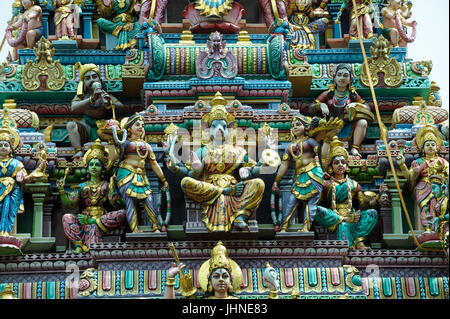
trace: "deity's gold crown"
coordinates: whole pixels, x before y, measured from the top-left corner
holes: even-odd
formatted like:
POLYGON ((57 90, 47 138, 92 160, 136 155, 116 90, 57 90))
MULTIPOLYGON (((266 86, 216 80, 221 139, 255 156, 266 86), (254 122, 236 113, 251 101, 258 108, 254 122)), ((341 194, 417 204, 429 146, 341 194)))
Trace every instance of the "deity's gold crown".
POLYGON ((101 144, 100 139, 96 139, 96 141, 91 145, 89 150, 85 153, 83 160, 85 166, 87 166, 92 159, 99 159, 102 164, 104 168, 107 168, 108 162, 108 153, 104 146, 101 144))
POLYGON ((418 130, 418 131, 415 138, 417 146, 418 146, 421 150, 426 141, 434 141, 437 145, 438 149, 442 144, 442 140, 440 136, 439 132, 435 126, 430 125, 426 125, 418 130))
POLYGON ((203 116, 202 121, 207 122, 209 126, 210 126, 213 121, 216 120, 225 120, 227 124, 228 125, 234 122, 235 122, 235 117, 228 112, 226 108, 227 102, 223 97, 221 93, 217 92, 215 96, 211 101, 210 103, 211 109, 209 113, 203 116))
POLYGON ((327 159, 327 166, 330 166, 332 161, 334 157, 339 156, 343 156, 348 162, 349 156, 347 150, 343 147, 344 143, 343 142, 339 140, 337 136, 334 136, 333 139, 330 144, 330 148, 329 155, 327 159))
POLYGON ((21 0, 16 0, 12 3, 12 7, 18 8, 22 7, 22 5, 21 0))
POLYGON ((20 142, 20 137, 17 130, 16 129, 17 125, 15 121, 11 116, 8 109, 4 109, 3 112, 2 116, 0 119, 0 140, 3 141, 8 141, 13 149, 17 148, 20 142))
POLYGON ((211 274, 213 270, 220 268, 224 268, 228 270, 231 274, 232 270, 232 266, 228 257, 228 253, 226 248, 220 240, 214 248, 213 248, 209 262, 209 273, 211 274))

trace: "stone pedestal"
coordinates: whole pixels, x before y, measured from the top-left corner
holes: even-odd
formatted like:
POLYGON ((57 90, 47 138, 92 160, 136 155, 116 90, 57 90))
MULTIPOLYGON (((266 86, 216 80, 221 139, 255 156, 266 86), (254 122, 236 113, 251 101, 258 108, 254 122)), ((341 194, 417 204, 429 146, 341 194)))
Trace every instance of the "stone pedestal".
POLYGON ((258 239, 258 224, 254 217, 246 221, 249 227, 249 232, 246 232, 232 229, 230 232, 209 232, 206 227, 203 221, 202 216, 202 206, 187 197, 185 197, 187 219, 186 220, 185 231, 187 239, 206 239, 210 240, 223 239, 258 239))

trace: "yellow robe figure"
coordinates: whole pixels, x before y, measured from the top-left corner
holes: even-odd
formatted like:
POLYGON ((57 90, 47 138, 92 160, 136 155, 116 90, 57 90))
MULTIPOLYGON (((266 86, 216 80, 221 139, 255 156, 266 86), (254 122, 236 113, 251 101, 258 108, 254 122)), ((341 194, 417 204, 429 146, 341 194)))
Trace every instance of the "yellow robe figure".
POLYGON ((264 190, 264 182, 260 179, 255 179, 244 181, 244 190, 240 196, 228 195, 223 195, 223 189, 233 185, 237 185, 238 181, 235 176, 240 167, 253 167, 256 163, 248 159, 248 155, 243 148, 226 144, 216 147, 206 146, 201 149, 203 154, 204 164, 203 177, 198 180, 191 177, 184 177, 181 182, 181 187, 187 196, 203 205, 203 219, 209 231, 230 231, 234 220, 239 216, 244 215, 246 219, 251 216, 256 210, 261 201, 264 190), (224 155, 227 160, 218 162, 216 159, 224 155))

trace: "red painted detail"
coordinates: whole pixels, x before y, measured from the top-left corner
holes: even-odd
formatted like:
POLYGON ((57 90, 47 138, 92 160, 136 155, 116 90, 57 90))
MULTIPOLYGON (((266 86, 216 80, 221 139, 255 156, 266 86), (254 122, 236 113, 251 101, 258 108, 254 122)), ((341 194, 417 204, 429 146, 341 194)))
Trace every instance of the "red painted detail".
POLYGON ((24 283, 23 286, 23 299, 32 299, 32 283, 24 283))
POLYGON ((287 288, 290 288, 294 286, 294 277, 292 268, 287 268, 285 269, 284 270, 285 280, 285 284, 287 288))
POLYGON ((76 286, 77 285, 71 285, 71 286, 69 290, 69 295, 70 299, 76 299, 78 290, 76 286))
POLYGON ((194 270, 194 284, 197 289, 200 289, 201 287, 199 280, 199 269, 195 269, 197 270, 194 270))
POLYGON ((110 291, 111 289, 111 271, 103 271, 103 278, 102 289, 105 291, 110 291))
POLYGON ((339 273, 339 269, 337 268, 330 268, 331 277, 331 281, 332 285, 337 286, 341 283, 339 273))
POLYGON ((370 291, 369 292, 368 284, 369 278, 365 277, 363 277, 362 280, 362 289, 365 294, 365 295, 369 295, 370 291))
POLYGON ((405 277, 406 290, 407 294, 409 297, 413 297, 417 295, 416 294, 415 279, 412 277, 407 277, 406 279, 405 277))
POLYGON ((242 269, 242 282, 241 287, 243 288, 247 288, 249 286, 248 283, 248 270, 246 269, 242 269))
POLYGON ((148 274, 149 278, 149 289, 152 290, 156 290, 157 286, 157 270, 150 270, 148 274))

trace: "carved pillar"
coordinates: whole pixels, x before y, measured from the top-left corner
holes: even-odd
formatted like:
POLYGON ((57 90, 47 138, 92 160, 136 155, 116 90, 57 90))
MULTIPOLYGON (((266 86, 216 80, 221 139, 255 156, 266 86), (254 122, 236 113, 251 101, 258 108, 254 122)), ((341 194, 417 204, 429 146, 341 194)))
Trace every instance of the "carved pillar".
POLYGON ((44 223, 44 203, 46 195, 50 193, 50 183, 35 183, 33 184, 27 184, 25 190, 32 194, 32 198, 34 203, 32 232, 32 237, 36 238, 40 238, 44 237, 44 233, 43 229, 44 223))
POLYGON ((43 236, 41 237, 51 237, 52 219, 52 214, 55 200, 50 201, 52 202, 48 201, 46 202, 43 208, 43 236))
POLYGON ((84 12, 82 13, 83 29, 83 38, 86 39, 91 39, 93 38, 92 25, 92 17, 93 13, 91 12, 84 12))
MULTIPOLYGON (((48 39, 49 33, 49 12, 47 11, 43 11, 42 14, 42 24, 44 33, 44 37, 48 39)), ((38 38, 37 40, 39 40, 38 38)))
MULTIPOLYGON (((403 234, 402 210, 399 193, 398 192, 393 178, 388 178, 390 179, 385 179, 385 182, 388 186, 391 194, 392 206, 392 234, 403 234)), ((398 178, 398 182, 401 189, 402 189, 406 182, 406 178, 398 178)))
POLYGON ((393 229, 392 224, 393 224, 392 219, 392 208, 390 207, 381 207, 380 210, 380 215, 382 219, 383 227, 383 233, 385 233, 389 234, 393 233, 393 229))
POLYGON ((339 13, 340 4, 336 6, 337 5, 331 5, 329 4, 328 6, 330 14, 331 14, 331 21, 328 23, 332 24, 333 28, 333 38, 341 38, 343 37, 342 34, 341 24, 336 24, 333 22, 337 19, 338 11, 339 13))

